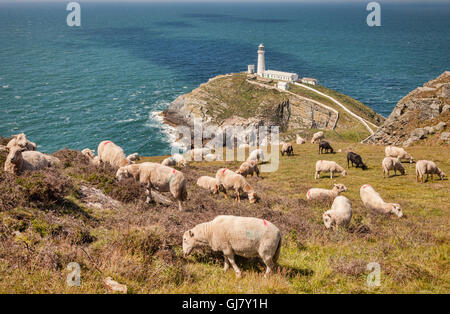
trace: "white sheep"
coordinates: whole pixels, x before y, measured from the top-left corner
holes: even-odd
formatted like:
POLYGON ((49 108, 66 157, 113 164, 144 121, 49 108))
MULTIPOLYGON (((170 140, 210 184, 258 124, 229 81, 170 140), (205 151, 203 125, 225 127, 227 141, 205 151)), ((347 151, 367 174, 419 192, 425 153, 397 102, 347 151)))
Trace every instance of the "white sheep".
POLYGON ((342 177, 347 175, 347 171, 342 167, 335 162, 333 161, 320 160, 316 162, 316 166, 315 179, 321 178, 320 177, 320 173, 326 173, 330 172, 330 177, 332 180, 334 172, 335 173, 342 173, 342 177))
POLYGON ((146 162, 139 164, 133 164, 119 168, 116 173, 116 177, 119 182, 127 178, 133 177, 136 180, 143 184, 146 184, 149 190, 155 189, 161 192, 170 192, 178 202, 179 210, 183 210, 181 203, 187 199, 187 193, 186 180, 183 173, 172 168, 161 165, 157 163, 146 162))
POLYGON ((363 203, 366 208, 381 214, 394 214, 398 216, 398 217, 402 217, 403 214, 400 205, 396 203, 387 203, 383 200, 378 192, 376 192, 372 186, 367 184, 360 187, 360 196, 363 203))
POLYGON ((396 175, 396 171, 398 171, 403 175, 405 175, 405 170, 401 163, 399 158, 385 157, 382 162, 383 173, 383 177, 386 177, 386 174, 389 178, 389 172, 390 170, 394 170, 394 174, 396 175))
POLYGON ((304 144, 306 143, 305 139, 304 139, 297 134, 296 135, 296 144, 304 144))
POLYGON ((206 189, 215 194, 217 194, 219 190, 219 187, 215 178, 208 176, 202 176, 200 177, 199 177, 196 184, 200 187, 206 189))
POLYGON ((216 180, 219 187, 223 188, 225 198, 228 198, 227 190, 232 189, 236 192, 236 200, 240 203, 240 193, 241 191, 245 192, 248 196, 250 203, 254 203, 257 201, 257 197, 256 193, 253 189, 248 183, 243 176, 232 171, 226 168, 222 168, 217 171, 216 176, 216 180))
POLYGON ((91 160, 95 158, 95 151, 88 148, 86 148, 82 150, 81 153, 85 156, 91 160))
POLYGON ((243 162, 240 167, 236 173, 241 175, 245 177, 249 176, 247 175, 253 176, 254 172, 259 178, 259 171, 257 162, 253 160, 248 161, 244 162, 243 162))
POLYGON ((230 263, 233 268, 237 277, 241 277, 241 272, 235 262, 234 256, 237 255, 247 257, 260 257, 266 265, 265 277, 271 273, 275 266, 279 257, 282 243, 282 236, 280 230, 270 222, 263 219, 248 217, 225 216, 218 216, 213 220, 209 222, 199 224, 184 233, 183 238, 183 251, 185 255, 189 255, 194 248, 205 245, 210 247, 214 251, 221 251, 224 255, 224 272, 229 269, 230 263))
POLYGON ((127 159, 132 162, 139 161, 140 159, 140 155, 136 152, 127 156, 127 159))
POLYGON ((177 164, 176 160, 171 156, 169 157, 164 159, 161 163, 161 165, 171 167, 176 166, 177 164))
POLYGON ((97 152, 100 162, 109 163, 112 167, 119 168, 131 164, 132 162, 126 158, 126 156, 122 148, 110 141, 102 141, 98 146, 97 152))
POLYGON ((214 154, 210 154, 212 153, 205 155, 204 159, 209 162, 215 161, 217 160, 217 156, 214 154))
POLYGON ((394 157, 400 159, 398 160, 405 159, 409 159, 409 161, 411 164, 414 160, 412 156, 410 155, 402 148, 397 147, 393 146, 387 146, 385 149, 385 156, 388 157, 394 157))
POLYGON ((333 200, 342 192, 346 192, 347 190, 346 186, 342 184, 334 184, 333 188, 330 190, 318 188, 313 188, 309 189, 306 195, 307 196, 307 200, 333 200))
POLYGON ((202 148, 194 148, 187 152, 187 159, 188 157, 190 161, 201 161, 203 157, 204 156, 210 153, 210 149, 206 147, 202 148))
POLYGON ((34 171, 44 169, 50 167, 54 167, 60 163, 59 159, 55 157, 35 151, 27 151, 25 147, 15 146, 10 148, 4 166, 4 171, 14 174, 19 174, 25 171, 34 171))
POLYGON ((320 132, 315 133, 312 138, 311 141, 312 145, 313 144, 317 141, 321 142, 319 141, 323 139, 324 139, 324 133, 322 131, 318 131, 320 132))
POLYGON ((249 149, 250 147, 250 145, 248 144, 241 144, 237 147, 240 149, 249 149))
POLYGON ((424 182, 423 178, 426 173, 426 181, 428 181, 428 178, 430 174, 431 176, 431 180, 433 180, 433 174, 437 174, 441 180, 443 180, 445 175, 445 173, 440 169, 437 166, 433 161, 425 160, 419 160, 416 165, 416 181, 419 182, 419 181, 423 183, 424 182))
POLYGON ((184 156, 178 153, 176 153, 172 155, 172 156, 176 162, 177 164, 177 166, 181 167, 185 167, 186 165, 186 161, 184 157, 182 157, 184 156))
POLYGON ((336 229, 339 226, 347 227, 351 221, 352 215, 352 207, 351 203, 349 199, 343 196, 337 196, 334 200, 331 209, 327 211, 323 214, 323 220, 324 224, 327 229, 331 228, 333 225, 336 229))
POLYGON ((27 151, 36 151, 37 147, 37 145, 33 142, 29 141, 24 133, 20 133, 20 134, 13 135, 11 140, 8 143, 6 147, 9 149, 15 146, 19 146, 23 148, 27 151))
POLYGON ((252 151, 246 161, 251 161, 249 160, 257 161, 261 160, 264 161, 264 157, 263 150, 261 149, 256 149, 252 151))

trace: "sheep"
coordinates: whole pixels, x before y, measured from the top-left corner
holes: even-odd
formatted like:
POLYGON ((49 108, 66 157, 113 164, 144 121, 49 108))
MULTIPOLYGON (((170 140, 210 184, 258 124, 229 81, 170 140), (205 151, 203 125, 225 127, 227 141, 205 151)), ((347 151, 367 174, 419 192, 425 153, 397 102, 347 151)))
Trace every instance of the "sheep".
POLYGON ((216 176, 216 180, 219 187, 223 188, 225 198, 228 198, 227 190, 234 189, 236 196, 236 200, 240 203, 240 192, 242 191, 248 194, 249 202, 254 204, 257 200, 257 196, 256 193, 253 189, 248 183, 243 176, 232 171, 226 168, 222 168, 217 171, 216 176))
POLYGON ((176 166, 177 164, 176 160, 171 156, 169 157, 164 159, 161 163, 161 165, 171 167, 176 166))
POLYGON ((334 153, 334 151, 330 144, 326 141, 322 141, 322 139, 319 143, 319 154, 322 154, 325 149, 326 154, 327 153, 334 153))
POLYGON ((127 159, 132 162, 139 161, 140 159, 140 155, 136 152, 127 156, 127 159))
POLYGON ((402 148, 397 147, 393 146, 387 146, 385 149, 385 156, 388 157, 394 157, 400 159, 398 160, 405 159, 409 159, 409 163, 413 163, 414 160, 412 156, 410 155, 402 148))
POLYGON ((445 175, 445 173, 440 169, 437 166, 433 161, 425 160, 419 160, 416 165, 416 181, 419 182, 419 181, 423 183, 424 182, 423 178, 426 173, 427 177, 426 175, 426 181, 428 181, 428 177, 431 173, 431 180, 433 180, 433 174, 437 174, 441 180, 443 180, 445 175))
POLYGON ((82 150, 81 153, 85 156, 91 160, 95 158, 95 151, 88 148, 86 148, 82 150))
POLYGON ((304 144, 306 143, 305 139, 304 139, 297 134, 296 137, 296 144, 304 144))
POLYGON ((186 180, 183 173, 172 168, 158 164, 158 163, 145 162, 140 164, 133 164, 122 167, 120 167, 116 173, 116 179, 120 182, 127 178, 133 177, 137 181, 145 185, 146 183, 148 190, 155 189, 161 192, 170 192, 178 202, 179 211, 183 210, 181 203, 187 199, 187 195, 186 180))
POLYGON ((356 164, 356 168, 362 168, 362 170, 366 170, 368 169, 366 165, 363 162, 361 156, 353 152, 348 152, 347 157, 347 161, 348 167, 349 169, 349 164, 351 161, 352 167, 356 164))
POLYGON ((319 141, 323 139, 324 139, 324 133, 322 131, 318 131, 320 132, 315 133, 312 138, 311 141, 312 145, 313 144, 317 141, 319 141))
POLYGON ((247 161, 253 160, 254 161, 264 160, 264 156, 263 151, 262 149, 256 149, 252 151, 247 159, 247 161))
POLYGON ((29 141, 24 133, 20 133, 20 134, 13 135, 11 140, 8 143, 6 147, 10 149, 15 146, 19 146, 23 148, 27 151, 36 151, 37 147, 37 145, 33 142, 29 141))
POLYGON ((383 177, 386 177, 386 174, 389 178, 389 172, 390 170, 394 170, 394 174, 396 175, 396 171, 400 171, 401 175, 405 175, 405 170, 401 163, 399 158, 385 157, 382 162, 383 173, 383 177))
POLYGON ((400 205, 396 203, 387 203, 381 198, 380 194, 376 192, 372 186, 367 184, 360 187, 360 196, 363 203, 366 208, 381 214, 396 214, 399 218, 403 216, 402 210, 400 205))
POLYGON ((98 146, 97 150, 99 159, 100 162, 109 163, 112 167, 117 168, 123 167, 131 164, 132 162, 126 158, 126 156, 122 148, 110 141, 102 141, 98 146))
POLYGON ((256 161, 251 160, 242 163, 238 171, 235 172, 245 177, 247 177, 247 175, 253 176, 254 172, 259 178, 259 172, 260 174, 256 161))
POLYGON ((347 188, 342 184, 334 184, 333 188, 330 190, 318 188, 312 188, 308 190, 307 195, 307 200, 333 200, 342 192, 346 192, 347 188))
POLYGON ((331 209, 327 211, 323 214, 323 221, 326 228, 328 229, 332 227, 336 228, 339 226, 347 227, 351 221, 352 215, 352 207, 351 203, 349 199, 343 196, 337 196, 334 200, 331 209))
POLYGON ((50 167, 54 167, 61 163, 58 158, 35 151, 26 151, 27 147, 14 146, 11 148, 9 148, 9 152, 6 159, 4 166, 4 171, 14 174, 19 174, 25 171, 34 171, 50 167))
POLYGON ((241 144, 237 147, 240 149, 249 149, 250 147, 250 145, 248 144, 243 143, 245 144, 241 144))
POLYGON ((293 155, 293 146, 292 144, 288 142, 289 143, 285 143, 282 145, 281 152, 281 153, 283 157, 285 153, 289 156, 293 155))
POLYGON ((347 171, 342 167, 335 162, 333 161, 320 160, 316 162, 316 166, 315 179, 321 178, 320 177, 320 173, 322 172, 326 172, 324 173, 330 172, 330 177, 332 180, 333 176, 333 173, 337 172, 343 174, 341 175, 345 177, 347 175, 347 171))
POLYGON ((266 266, 265 278, 270 274, 276 265, 280 254, 282 240, 282 236, 280 230, 270 222, 264 219, 249 217, 244 217, 221 215, 209 222, 199 224, 184 233, 183 238, 183 252, 186 256, 190 254, 194 248, 205 245, 209 246, 214 251, 222 251, 224 255, 224 271, 228 271, 230 264, 233 268, 238 279, 241 277, 241 272, 235 262, 234 256, 237 255, 249 258, 258 256, 262 259, 266 266))
POLYGON ((208 148, 204 147, 206 148, 195 148, 191 149, 188 153, 188 157, 190 158, 190 161, 199 161, 203 158, 202 157, 206 155, 210 152, 208 148))
POLYGON ((214 194, 217 194, 219 190, 219 187, 215 178, 208 176, 202 176, 200 177, 199 177, 196 184, 200 187, 208 190, 214 194))
POLYGON ((180 154, 176 153, 171 156, 175 159, 176 163, 177 161, 177 166, 181 167, 185 167, 186 166, 186 162, 185 158, 180 154))
POLYGON ((210 154, 205 155, 204 159, 209 162, 217 160, 217 156, 213 154, 210 153, 210 154))

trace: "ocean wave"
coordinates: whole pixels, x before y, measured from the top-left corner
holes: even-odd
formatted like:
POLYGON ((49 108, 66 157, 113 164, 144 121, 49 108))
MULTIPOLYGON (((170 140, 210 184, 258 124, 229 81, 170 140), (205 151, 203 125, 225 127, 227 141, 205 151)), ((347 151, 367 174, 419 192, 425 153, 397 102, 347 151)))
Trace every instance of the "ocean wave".
POLYGON ((173 148, 183 152, 187 150, 187 147, 182 143, 177 141, 179 134, 176 128, 165 123, 162 115, 162 111, 152 111, 149 116, 149 123, 145 124, 149 127, 155 127, 160 129, 162 133, 166 135, 166 138, 163 139, 173 148))

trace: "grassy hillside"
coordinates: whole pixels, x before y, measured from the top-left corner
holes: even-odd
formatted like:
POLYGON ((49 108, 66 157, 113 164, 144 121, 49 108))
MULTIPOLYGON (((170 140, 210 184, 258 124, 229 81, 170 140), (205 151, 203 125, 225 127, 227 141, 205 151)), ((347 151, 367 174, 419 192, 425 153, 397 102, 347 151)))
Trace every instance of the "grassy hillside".
MULTIPOLYGON (((64 162, 60 168, 17 177, 0 172, 0 293, 107 293, 102 281, 107 275, 128 286, 130 293, 388 293, 450 293, 449 256, 449 180, 415 183, 414 164, 404 164, 408 175, 383 179, 381 169, 383 147, 355 143, 328 132, 328 137, 335 149, 352 150, 361 154, 370 170, 350 169, 347 177, 314 179, 314 165, 317 159, 334 160, 345 166, 345 152, 319 156, 316 144, 294 145, 295 157, 280 157, 279 171, 248 179, 262 199, 257 204, 251 204, 245 199, 239 204, 199 189, 195 184, 199 175, 214 175, 219 167, 237 168, 240 162, 194 162, 182 170, 188 181, 188 200, 182 213, 176 207, 144 203, 145 195, 143 188, 132 182, 121 184, 114 181, 114 170, 109 168, 99 169, 90 165, 79 152, 65 150, 55 154, 64 162), (284 239, 279 262, 281 268, 267 280, 263 278, 263 264, 257 259, 238 258, 237 263, 244 270, 242 279, 236 279, 233 270, 223 273, 223 256, 207 249, 195 251, 192 257, 184 258, 181 252, 182 233, 198 223, 210 220, 220 214, 228 214, 260 217, 271 221, 281 229, 284 239), (323 226, 322 214, 331 204, 307 203, 304 196, 310 187, 330 188, 336 182, 345 184, 349 189, 344 195, 351 199, 354 213, 349 229, 328 230, 323 226), (374 215, 364 208, 359 197, 359 187, 371 183, 386 201, 400 202, 405 216, 401 218, 374 215), (80 189, 84 185, 95 187, 124 204, 118 208, 100 209, 86 205, 80 189), (377 261, 381 267, 381 287, 369 289, 366 284, 366 264, 377 261), (81 264, 81 287, 68 287, 65 282, 70 271, 66 268, 71 261, 81 264)), ((413 147, 407 150, 417 159, 433 159, 446 173, 450 173, 449 147, 413 147)), ((151 157, 143 161, 160 161, 165 157, 151 157)), ((0 162, 2 169, 4 157, 2 152, 0 162)))

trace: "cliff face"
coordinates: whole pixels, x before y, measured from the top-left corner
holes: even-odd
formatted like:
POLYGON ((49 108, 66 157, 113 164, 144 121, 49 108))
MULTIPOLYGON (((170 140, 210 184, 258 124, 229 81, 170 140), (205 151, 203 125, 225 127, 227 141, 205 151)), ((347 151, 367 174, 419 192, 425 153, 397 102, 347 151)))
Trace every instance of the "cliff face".
POLYGON ((449 133, 444 131, 449 128, 450 114, 450 71, 446 71, 435 79, 414 90, 400 100, 389 117, 373 136, 367 141, 370 143, 389 145, 399 145, 408 146, 414 143, 427 138, 433 138, 437 141, 448 142, 449 138, 449 133))
POLYGON ((172 102, 167 110, 163 113, 165 122, 174 125, 184 125, 192 127, 195 119, 201 118, 203 123, 203 129, 208 131, 209 133, 232 126, 252 127, 269 126, 279 126, 281 132, 301 128, 331 128, 336 118, 334 113, 312 102, 295 97, 277 90, 249 83, 246 74, 233 74, 215 77, 191 92, 180 96, 172 102))

